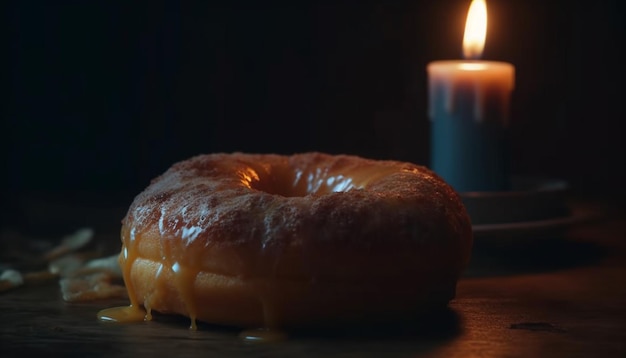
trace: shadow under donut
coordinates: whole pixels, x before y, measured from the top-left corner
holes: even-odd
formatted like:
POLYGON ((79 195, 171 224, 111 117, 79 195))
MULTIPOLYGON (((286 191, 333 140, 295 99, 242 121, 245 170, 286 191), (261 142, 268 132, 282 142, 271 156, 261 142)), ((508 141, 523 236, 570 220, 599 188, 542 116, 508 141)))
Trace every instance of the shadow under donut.
MULTIPOLYGON (((381 341, 435 341, 452 339, 461 333, 461 316, 450 307, 446 306, 422 313, 409 316, 401 320, 386 321, 382 320, 368 323, 340 324, 317 325, 313 326, 287 329, 283 331, 287 337, 286 341, 318 340, 333 341, 370 341, 374 340, 381 341)), ((236 336, 244 329, 235 327, 216 325, 198 321, 197 330, 236 336)), ((189 325, 189 318, 177 315, 166 315, 153 312, 154 321, 168 325, 189 325)))

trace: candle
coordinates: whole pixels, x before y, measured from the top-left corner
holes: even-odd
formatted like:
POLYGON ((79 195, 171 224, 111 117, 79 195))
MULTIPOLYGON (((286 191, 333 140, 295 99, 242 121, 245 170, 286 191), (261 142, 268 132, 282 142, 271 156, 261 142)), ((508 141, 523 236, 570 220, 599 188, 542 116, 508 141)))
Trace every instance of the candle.
POLYGON ((431 168, 459 192, 504 191, 510 189, 510 170, 508 128, 510 96, 514 86, 514 65, 504 62, 478 60, 482 54, 485 42, 487 22, 487 8, 484 0, 473 0, 469 9, 463 42, 463 51, 465 60, 448 60, 431 62, 427 65, 429 104, 429 115, 431 122, 431 168))

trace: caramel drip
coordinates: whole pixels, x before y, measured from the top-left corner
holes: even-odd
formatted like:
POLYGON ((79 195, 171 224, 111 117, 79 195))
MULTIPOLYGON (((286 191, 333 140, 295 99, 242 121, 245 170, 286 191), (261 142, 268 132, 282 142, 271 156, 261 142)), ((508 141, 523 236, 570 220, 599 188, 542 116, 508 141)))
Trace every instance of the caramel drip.
POLYGON ((124 282, 126 286, 130 302, 130 306, 113 307, 99 311, 97 315, 98 319, 102 321, 123 323, 143 321, 147 319, 146 312, 140 306, 138 302, 130 275, 132 266, 137 257, 137 253, 136 246, 139 240, 135 235, 134 229, 130 231, 130 240, 127 241, 130 247, 123 244, 119 260, 122 271, 124 282))
POLYGON ((145 312, 145 316, 144 320, 147 321, 152 321, 153 318, 152 313, 152 298, 154 297, 154 293, 152 293, 148 298, 147 296, 144 300, 144 304, 143 304, 146 314, 145 312))
POLYGON ((135 289, 131 279, 131 270, 135 262, 138 257, 137 255, 138 251, 136 246, 138 245, 140 238, 136 237, 136 233, 134 228, 132 228, 129 233, 130 237, 128 241, 129 248, 124 244, 122 248, 122 255, 120 258, 120 265, 123 271, 123 279, 129 293, 129 297, 131 306, 138 307, 138 301, 135 293, 135 289))
POLYGON ((163 270, 163 264, 160 264, 155 274, 154 281, 155 282, 154 287, 154 291, 150 294, 145 297, 144 302, 144 307, 146 310, 146 320, 151 321, 153 317, 152 314, 152 307, 154 304, 154 302, 157 298, 162 286, 163 282, 162 274, 163 270))
MULTIPOLYGON (((170 237, 161 233, 160 242, 161 255, 163 259, 163 263, 170 271, 173 277, 173 284, 179 295, 190 319, 190 330, 197 330, 197 322, 196 324, 197 312, 194 291, 195 280, 200 270, 190 265, 189 259, 183 250, 177 244, 173 243, 170 237)), ((193 240, 194 234, 199 228, 192 226, 186 226, 185 223, 176 223, 180 225, 175 226, 182 236, 182 240, 193 240)), ((163 218, 165 214, 165 210, 161 208, 161 217, 163 218)), ((184 206, 183 213, 187 210, 184 206)))
POLYGON ((262 306, 264 323, 263 327, 254 329, 247 329, 240 332, 239 337, 245 341, 268 343, 287 340, 287 333, 284 331, 279 329, 278 319, 273 308, 273 300, 268 296, 271 294, 270 285, 267 285, 260 298, 262 306))
POLYGON ((143 321, 145 316, 145 312, 141 309, 134 306, 130 305, 126 306, 114 307, 101 310, 98 312, 97 316, 99 320, 107 322, 116 322, 121 323, 136 322, 143 321))
MULTIPOLYGON (((280 317, 276 316, 276 311, 274 307, 276 301, 273 295, 275 291, 274 283, 276 279, 276 271, 280 256, 278 252, 274 252, 274 261, 272 273, 268 280, 256 286, 256 291, 261 303, 263 318, 263 327, 243 330, 239 334, 239 338, 245 341, 250 342, 267 343, 278 342, 286 340, 288 336, 286 332, 280 329, 280 317)), ((266 248, 264 247, 261 249, 263 254, 268 254, 266 248)))
POLYGON ((164 285, 168 277, 164 271, 169 270, 173 276, 173 283, 185 306, 188 315, 191 321, 189 329, 197 331, 197 310, 194 295, 194 285, 198 270, 194 269, 182 264, 175 260, 176 256, 162 242, 162 247, 165 264, 161 264, 154 277, 154 290, 143 299, 144 311, 141 307, 135 293, 134 285, 131 279, 131 270, 138 257, 136 248, 141 236, 135 236, 135 231, 131 230, 129 240, 125 240, 119 260, 130 301, 130 305, 105 309, 98 312, 98 320, 121 323, 152 320, 152 308, 158 301, 164 285))
POLYGON ((180 296, 184 304, 191 322, 189 328, 192 330, 197 330, 197 325, 196 321, 197 315, 197 310, 194 297, 194 284, 198 271, 187 267, 176 262, 170 267, 175 277, 174 282, 180 296))

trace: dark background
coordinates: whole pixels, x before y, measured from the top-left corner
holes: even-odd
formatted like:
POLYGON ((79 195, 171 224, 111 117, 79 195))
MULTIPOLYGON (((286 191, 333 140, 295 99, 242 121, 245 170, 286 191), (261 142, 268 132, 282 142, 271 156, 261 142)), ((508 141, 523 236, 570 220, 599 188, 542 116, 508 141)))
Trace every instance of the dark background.
MULTIPOLYGON (((7 44, 4 48, 6 91, 3 97, 1 132, 2 186, 3 220, 11 222, 21 215, 14 205, 19 198, 54 194, 61 197, 99 195, 124 207, 154 177, 177 161, 199 153, 239 151, 289 153, 313 150, 410 161, 428 165, 429 125, 426 115, 426 64, 433 60, 461 58, 461 39, 470 0, 379 1, 216 2, 212 1, 10 1, 2 3, 7 44)), ((516 66, 516 87, 513 94, 512 137, 514 174, 553 177, 567 180, 576 193, 624 201, 624 68, 625 14, 622 0, 604 0, 584 2, 531 0, 488 0, 489 26, 484 59, 509 61, 516 66)))

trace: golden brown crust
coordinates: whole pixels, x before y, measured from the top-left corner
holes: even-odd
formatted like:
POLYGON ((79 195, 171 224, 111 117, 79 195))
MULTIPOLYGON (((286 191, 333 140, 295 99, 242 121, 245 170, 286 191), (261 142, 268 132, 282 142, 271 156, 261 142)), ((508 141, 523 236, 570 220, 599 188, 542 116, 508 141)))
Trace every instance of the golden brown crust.
MULTIPOLYGON (((203 304, 191 296, 206 296, 207 289, 216 295, 215 281, 198 279, 205 276, 222 277, 219 282, 237 292, 235 282, 270 282, 281 287, 305 286, 293 296, 303 298, 312 282, 325 287, 368 287, 373 284, 383 285, 387 282, 414 282, 419 290, 409 289, 412 301, 419 301, 430 291, 447 291, 439 300, 446 302, 452 298, 456 281, 469 260, 472 242, 470 221, 459 197, 442 179, 425 167, 399 161, 376 161, 354 156, 307 153, 285 156, 270 154, 222 153, 197 156, 174 165, 166 172, 153 180, 146 190, 136 197, 122 223, 122 239, 124 247, 120 260, 127 269, 126 282, 138 302, 160 311, 172 311, 212 322, 240 325, 255 322, 251 317, 245 322, 231 314, 232 320, 217 317, 208 310, 197 308, 203 304), (177 296, 166 289, 160 276, 173 275, 181 279, 183 271, 191 284, 177 290, 190 291, 189 295, 178 292, 178 303, 163 299, 163 292, 177 296), (151 276, 150 285, 142 281, 151 276)), ((250 297, 267 296, 264 290, 247 288, 250 297)), ((389 299, 398 300, 391 291, 389 299)), ((284 317, 279 324, 290 321, 284 317)))

